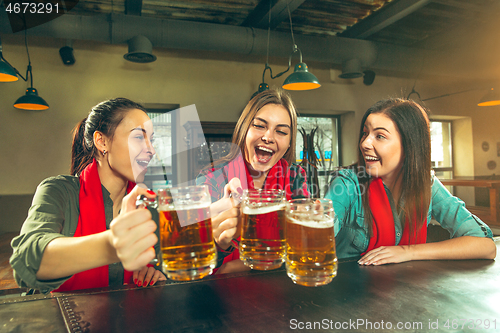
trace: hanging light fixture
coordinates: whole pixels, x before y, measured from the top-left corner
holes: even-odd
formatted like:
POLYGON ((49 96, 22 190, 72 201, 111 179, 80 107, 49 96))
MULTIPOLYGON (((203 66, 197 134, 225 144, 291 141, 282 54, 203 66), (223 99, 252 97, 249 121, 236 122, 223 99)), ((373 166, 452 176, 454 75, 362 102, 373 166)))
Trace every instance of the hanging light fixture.
POLYGON ((0 82, 13 82, 18 80, 17 74, 15 69, 4 59, 2 52, 2 48, 1 39, 0 40, 0 82))
POLYGON ((286 78, 282 86, 284 89, 291 90, 310 90, 318 88, 321 86, 317 78, 313 74, 308 71, 308 66, 302 62, 302 53, 295 43, 291 16, 287 0, 287 7, 290 24, 290 28, 293 45, 292 51, 289 57, 288 67, 285 71, 281 72, 274 76, 268 62, 269 58, 270 28, 271 24, 271 7, 272 1, 269 1, 269 22, 268 27, 267 50, 267 55, 265 67, 262 76, 262 83, 260 83, 258 90, 254 95, 261 92, 269 89, 269 85, 265 81, 265 72, 269 69, 271 79, 276 79, 289 71, 291 67, 291 62, 293 54, 297 52, 299 53, 299 62, 295 67, 293 73, 286 78))
POLYGON ((495 90, 493 89, 495 88, 491 88, 491 89, 480 101, 477 105, 480 106, 491 106, 500 105, 500 92, 495 90))
POLYGON ((269 5, 268 26, 267 47, 266 62, 265 67, 262 76, 262 81, 259 85, 258 90, 252 95, 251 99, 256 95, 266 90, 269 90, 269 86, 265 81, 265 76, 266 70, 268 70, 269 68, 271 78, 273 79, 283 74, 279 74, 275 77, 273 77, 271 68, 269 65, 269 52, 270 36, 271 14, 271 1, 269 1, 269 5))
POLYGON ((49 106, 45 100, 39 96, 37 90, 31 86, 31 88, 26 88, 26 94, 17 99, 14 105, 15 108, 27 110, 45 110, 49 108, 49 106))
MULTIPOLYGON (((26 88, 26 94, 17 99, 14 105, 15 108, 27 110, 45 110, 49 108, 48 103, 42 98, 38 95, 37 91, 33 86, 33 77, 27 41, 26 28, 25 31, 25 41, 26 49, 28 57, 28 64, 26 74, 26 78, 21 75, 19 71, 12 66, 1 55, 0 68, 0 82, 10 82, 17 81, 20 76, 26 83, 30 78, 30 88, 26 88)), ((1 43, 0 45, 0 55, 1 53, 1 43)))
POLYGON ((287 8, 290 24, 290 28, 293 45, 292 53, 290 54, 289 61, 289 66, 287 70, 290 68, 292 55, 297 52, 300 54, 299 63, 295 66, 294 71, 289 77, 284 81, 283 88, 289 90, 310 90, 319 88, 321 85, 318 80, 313 74, 308 71, 308 66, 302 62, 302 53, 295 43, 293 32, 293 28, 290 10, 289 9, 289 5, 287 0, 287 8))
POLYGON ((298 64, 294 67, 294 73, 290 74, 285 80, 282 87, 288 90, 311 90, 319 88, 321 85, 318 80, 313 74, 308 71, 308 66, 302 62, 302 54, 299 48, 294 43, 294 48, 290 56, 289 61, 289 67, 290 67, 292 55, 296 52, 299 52, 300 59, 298 64))

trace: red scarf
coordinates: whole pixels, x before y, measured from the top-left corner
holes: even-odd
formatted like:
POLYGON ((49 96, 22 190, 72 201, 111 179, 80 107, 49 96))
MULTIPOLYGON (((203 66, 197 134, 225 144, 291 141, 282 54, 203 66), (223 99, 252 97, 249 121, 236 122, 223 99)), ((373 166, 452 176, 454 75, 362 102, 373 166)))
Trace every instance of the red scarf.
MULTIPOLYGON (((288 165, 285 159, 280 159, 269 171, 265 180, 263 190, 279 189, 285 191, 286 199, 290 201, 292 193, 291 190, 291 185, 289 184, 290 172, 288 165)), ((241 183, 243 189, 255 189, 253 179, 248 170, 247 162, 245 162, 240 154, 233 160, 224 167, 223 174, 226 176, 227 182, 236 177, 236 178, 240 179, 241 183)))
MULTIPOLYGON (((290 201, 292 193, 289 178, 290 178, 288 164, 284 159, 280 159, 269 171, 264 183, 263 190, 279 189, 285 191, 286 199, 290 201)), ((227 164, 224 168, 223 173, 228 176, 225 178, 229 181, 235 177, 240 179, 243 189, 255 189, 253 179, 248 171, 248 167, 242 156, 238 155, 235 159, 227 164)), ((223 260, 223 264, 233 260, 239 259, 239 251, 235 250, 223 260)), ((272 235, 264 238, 273 239, 272 235)), ((263 232, 267 232, 264 229, 263 232)))
MULTIPOLYGON (((79 210, 79 218, 74 237, 79 237, 98 233, 106 231, 106 222, 102 187, 97 168, 97 163, 95 159, 80 173, 79 210)), ((66 281, 57 289, 53 292, 62 292, 83 289, 107 287, 109 284, 108 267, 107 265, 74 274, 70 279, 66 281)), ((124 273, 124 283, 131 283, 133 273, 125 270, 124 273)), ((127 193, 134 189, 135 183, 129 182, 127 188, 127 193)))
MULTIPOLYGON (((373 231, 373 235, 370 239, 367 250, 363 254, 381 246, 392 246, 396 245, 395 225, 393 213, 390 205, 389 200, 382 181, 380 178, 373 178, 369 187, 369 204, 373 219, 372 227, 373 231)), ((410 242, 409 224, 409 220, 407 219, 399 245, 420 244, 425 243, 427 238, 427 223, 425 222, 421 229, 417 233, 414 229, 411 241, 410 242)))

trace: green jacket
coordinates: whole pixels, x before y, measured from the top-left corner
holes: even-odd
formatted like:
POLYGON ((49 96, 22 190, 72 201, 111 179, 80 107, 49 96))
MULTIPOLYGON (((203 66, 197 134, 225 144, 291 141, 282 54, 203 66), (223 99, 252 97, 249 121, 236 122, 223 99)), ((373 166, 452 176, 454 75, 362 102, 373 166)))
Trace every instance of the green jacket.
MULTIPOLYGON (((14 238, 11 243, 13 253, 10 259, 10 263, 14 271, 14 278, 20 287, 40 289, 44 294, 57 288, 70 277, 47 281, 38 280, 36 276, 45 248, 49 242, 58 237, 73 237, 77 227, 79 216, 79 198, 80 182, 78 177, 65 175, 48 178, 41 182, 36 191, 26 219, 21 229, 20 235, 14 238)), ((109 286, 117 286, 123 284, 123 268, 120 262, 109 266, 109 286)), ((113 217, 113 202, 106 188, 102 186, 106 223, 108 230, 113 217)), ((156 210, 150 210, 154 219, 158 224, 158 214, 156 210)), ((159 250, 159 244, 155 250, 159 250)))
MULTIPOLYGON (((337 258, 356 257, 367 250, 369 242, 368 229, 364 221, 364 210, 362 202, 362 194, 356 172, 350 169, 343 169, 338 172, 338 176, 333 180, 325 197, 332 200, 335 213, 334 223, 336 243, 337 258)), ((431 216, 450 232, 450 238, 465 236, 487 237, 492 238, 492 233, 489 227, 466 209, 463 201, 451 195, 438 179, 433 175, 431 200, 428 212, 427 223, 431 222, 431 216)), ((400 242, 402 235, 401 215, 395 214, 394 203, 390 192, 386 187, 386 192, 389 198, 395 221, 396 245, 400 242)))

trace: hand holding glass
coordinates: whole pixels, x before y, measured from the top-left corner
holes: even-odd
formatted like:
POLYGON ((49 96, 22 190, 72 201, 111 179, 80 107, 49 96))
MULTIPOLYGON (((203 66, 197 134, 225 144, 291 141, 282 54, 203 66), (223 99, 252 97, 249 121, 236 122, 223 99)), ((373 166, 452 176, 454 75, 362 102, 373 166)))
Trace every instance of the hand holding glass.
POLYGON ((163 271, 170 279, 178 281, 186 281, 200 279, 210 274, 215 266, 217 257, 212 231, 210 212, 209 208, 211 201, 207 186, 198 186, 180 187, 168 189, 161 189, 157 191, 156 202, 160 217, 160 240, 163 263, 163 271))

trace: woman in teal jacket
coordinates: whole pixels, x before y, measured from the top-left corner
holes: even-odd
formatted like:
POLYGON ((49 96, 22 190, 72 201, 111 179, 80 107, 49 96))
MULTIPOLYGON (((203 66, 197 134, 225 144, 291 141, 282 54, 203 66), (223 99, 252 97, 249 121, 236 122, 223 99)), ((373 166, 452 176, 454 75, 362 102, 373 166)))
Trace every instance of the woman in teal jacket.
POLYGON ((434 175, 431 170, 429 119, 425 110, 412 100, 396 99, 381 100, 368 109, 362 120, 359 140, 358 163, 348 168, 340 170, 331 184, 325 198, 332 199, 336 215, 335 225, 337 254, 339 258, 361 256, 359 263, 365 265, 376 265, 414 260, 439 259, 493 259, 496 255, 496 247, 492 239, 492 233, 488 226, 468 211, 461 200, 451 195, 434 175), (432 216, 450 233, 451 239, 433 243, 426 243, 427 228, 432 216))

